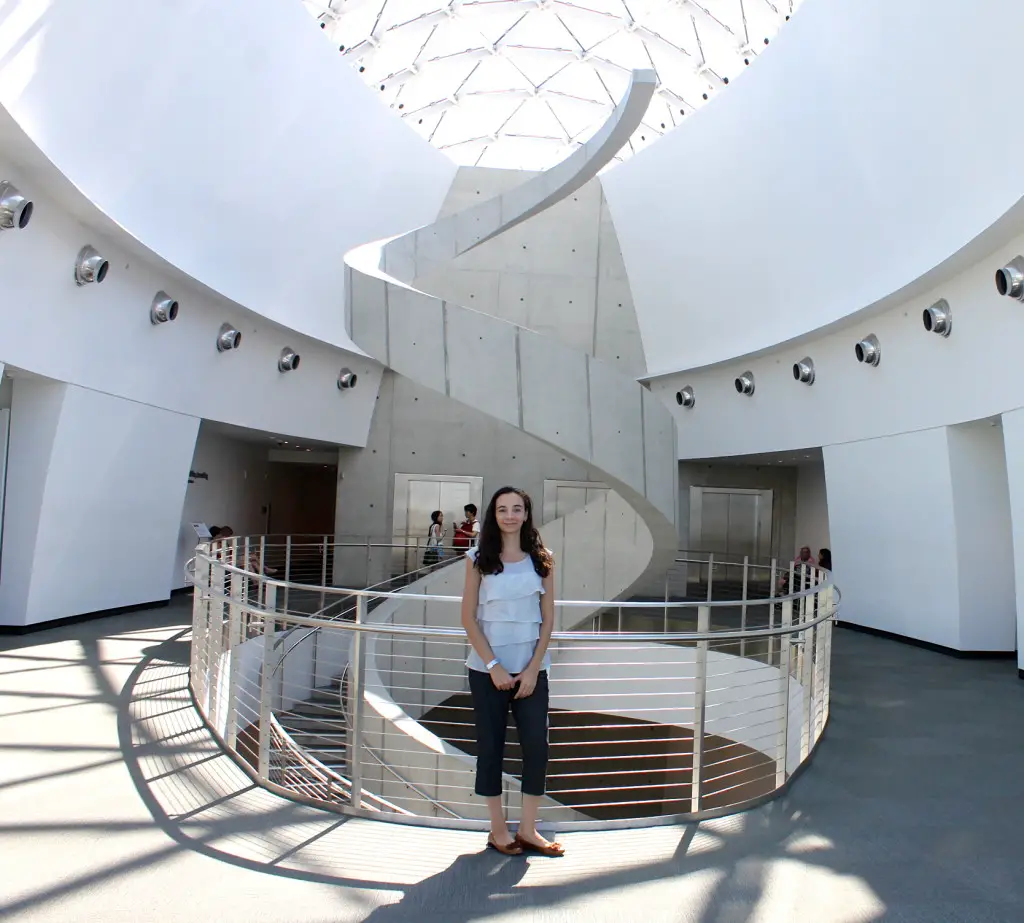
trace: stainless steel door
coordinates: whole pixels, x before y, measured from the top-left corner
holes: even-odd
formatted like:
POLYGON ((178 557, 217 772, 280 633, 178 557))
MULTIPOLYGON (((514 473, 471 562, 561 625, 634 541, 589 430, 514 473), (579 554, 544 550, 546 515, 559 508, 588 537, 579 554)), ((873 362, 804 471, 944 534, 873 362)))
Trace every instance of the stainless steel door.
POLYGON ((406 573, 415 568, 422 555, 419 549, 425 544, 431 522, 431 512, 440 509, 444 515, 445 545, 451 545, 455 524, 462 521, 466 503, 475 503, 482 514, 483 477, 409 474, 395 474, 393 531, 395 544, 414 546, 398 556, 406 573))
MULTIPOLYGON (((745 555, 753 562, 766 562, 772 555, 772 527, 773 491, 753 489, 690 487, 690 550, 713 554, 716 561, 741 564, 745 555)), ((716 576, 737 577, 740 572, 738 568, 716 569, 716 576)), ((691 579, 696 579, 696 568, 691 568, 691 579)))

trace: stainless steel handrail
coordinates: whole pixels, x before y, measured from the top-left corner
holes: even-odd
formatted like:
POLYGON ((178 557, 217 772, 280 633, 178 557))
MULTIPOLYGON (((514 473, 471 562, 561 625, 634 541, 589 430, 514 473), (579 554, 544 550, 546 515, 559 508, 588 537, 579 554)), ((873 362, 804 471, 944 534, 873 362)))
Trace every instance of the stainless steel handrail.
MULTIPOLYGON (((311 800, 333 779, 330 809, 407 822, 475 827, 483 823, 464 780, 473 765, 459 743, 470 736, 466 704, 447 706, 449 718, 432 718, 428 728, 416 718, 465 683, 465 634, 453 616, 461 596, 418 592, 415 584, 400 591, 304 584, 259 573, 251 556, 213 554, 201 547, 190 564, 196 583, 191 679, 197 704, 231 752, 244 727, 271 728, 293 757, 275 790, 311 800), (292 703, 303 702, 326 677, 344 675, 357 660, 360 665, 349 682, 351 709, 327 699, 291 714, 292 703), (330 606, 310 614, 289 607, 289 589, 301 609, 317 593, 357 610, 355 621, 322 615, 330 606), (333 628, 288 671, 281 668, 305 637, 333 628), (407 606, 417 613, 445 614, 441 624, 396 624, 407 606), (303 638, 280 649, 281 638, 305 630, 303 638), (337 803, 339 786, 348 792, 349 804, 337 803), (388 605, 370 611, 371 600, 388 605)), ((706 717, 693 725, 693 767, 701 767, 686 783, 686 795, 668 795, 670 780, 682 770, 623 770, 622 757, 576 756, 580 769, 557 771, 559 742, 553 740, 554 780, 576 800, 547 802, 547 821, 560 827, 644 825, 711 816, 751 805, 751 785, 765 798, 780 791, 815 747, 827 720, 830 626, 841 598, 828 573, 808 569, 814 584, 781 596, 719 600, 619 601, 558 600, 558 609, 696 612, 699 631, 556 631, 552 637, 557 673, 565 666, 571 672, 552 680, 585 715, 599 699, 598 714, 628 716, 599 719, 593 728, 629 728, 632 715, 666 729, 644 747, 676 746, 678 722, 695 706, 706 717), (734 628, 740 610, 767 609, 767 627, 734 628), (615 805, 625 819, 583 819, 589 809, 610 810, 615 805), (752 775, 732 753, 737 745, 762 768, 752 775), (711 612, 724 611, 723 628, 712 629, 711 612), (696 680, 685 680, 687 663, 697 663, 696 680)), ((269 782, 271 755, 268 736, 257 730, 247 735, 247 758, 256 778, 269 782)), ((408 572, 404 577, 446 570, 443 564, 408 572)), ((506 794, 516 792, 517 779, 506 776, 506 794)))

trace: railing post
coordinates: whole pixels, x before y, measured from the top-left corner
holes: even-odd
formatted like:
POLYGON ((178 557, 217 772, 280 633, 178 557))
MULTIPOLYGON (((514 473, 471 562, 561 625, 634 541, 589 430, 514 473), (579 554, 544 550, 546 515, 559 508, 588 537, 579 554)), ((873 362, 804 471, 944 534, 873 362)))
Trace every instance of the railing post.
MULTIPOLYGON (((371 576, 371 537, 368 536, 366 542, 366 557, 365 576, 364 583, 365 587, 369 587, 372 583, 371 576)), ((407 572, 411 569, 408 566, 408 549, 406 548, 403 556, 405 561, 405 565, 403 569, 407 572)), ((393 557, 392 559, 392 567, 393 565, 393 557)))
MULTIPOLYGON (((749 556, 744 554, 742 566, 742 588, 741 595, 742 599, 741 608, 741 631, 746 631, 747 625, 747 607, 748 585, 749 556)), ((745 657, 746 639, 744 636, 740 641, 740 656, 745 657)))
POLYGON ((665 604, 663 612, 663 633, 668 633, 668 613, 669 591, 669 585, 670 573, 668 570, 666 573, 665 579, 664 600, 665 604))
POLYGON ((621 605, 617 607, 617 632, 621 633, 623 630, 623 613, 621 605))
POLYGON ((265 617, 263 627, 263 652, 260 685, 260 708, 257 773, 260 779, 265 781, 269 780, 270 766, 272 699, 272 687, 274 667, 275 618, 265 617))
MULTIPOLYGON (((695 652, 693 746, 690 813, 697 814, 701 809, 702 787, 702 774, 705 743, 705 733, 708 639, 697 641, 695 652)), ((698 607, 697 632, 707 633, 710 629, 710 606, 698 607)))
MULTIPOLYGON (((328 543, 328 536, 323 536, 322 553, 322 560, 320 584, 322 588, 326 587, 327 579, 328 543)), ((326 590, 321 588, 320 599, 320 604, 319 608, 321 612, 325 608, 326 600, 326 590)))
MULTIPOLYGON (((236 746, 238 721, 237 700, 240 643, 242 632, 243 609, 239 601, 245 599, 248 592, 248 574, 232 574, 231 585, 231 602, 228 609, 227 634, 228 651, 227 660, 227 685, 225 725, 225 740, 229 749, 234 750, 236 746)), ((248 552, 248 538, 244 544, 248 552)))
MULTIPOLYGON (((266 544, 266 535, 260 535, 259 565, 261 577, 265 573, 266 559, 265 560, 266 544)), ((256 601, 261 605, 265 602, 262 595, 260 595, 256 601)), ((264 581, 261 580, 259 585, 261 590, 265 590, 266 585, 264 581)))
MULTIPOLYGON (((776 749, 776 788, 780 788, 786 782, 787 774, 789 717, 790 709, 790 667, 792 634, 788 633, 780 637, 780 680, 779 691, 782 711, 776 749)), ((792 626, 792 600, 785 600, 781 605, 781 627, 788 627, 792 626)))
POLYGON ((286 538, 286 552, 284 570, 284 577, 285 583, 283 591, 283 611, 288 612, 289 590, 289 585, 291 578, 292 536, 289 534, 286 538))
MULTIPOLYGON (((358 809, 361 805, 362 783, 362 745, 363 729, 362 725, 364 689, 363 660, 364 642, 362 630, 355 630, 353 635, 351 648, 349 678, 350 728, 351 737, 349 743, 351 794, 351 805, 358 809)), ((361 595, 357 597, 355 624, 359 626, 365 623, 367 611, 367 597, 361 595)))
POLYGON ((707 601, 711 602, 713 598, 712 594, 713 582, 713 574, 714 558, 713 553, 709 553, 708 560, 708 578, 707 601))
MULTIPOLYGON (((771 560, 770 578, 769 601, 768 607, 769 612, 768 629, 775 628, 775 610, 774 601, 778 577, 777 574, 777 560, 774 556, 771 560)), ((768 641, 768 664, 772 665, 774 657, 775 640, 773 636, 769 636, 768 641)))

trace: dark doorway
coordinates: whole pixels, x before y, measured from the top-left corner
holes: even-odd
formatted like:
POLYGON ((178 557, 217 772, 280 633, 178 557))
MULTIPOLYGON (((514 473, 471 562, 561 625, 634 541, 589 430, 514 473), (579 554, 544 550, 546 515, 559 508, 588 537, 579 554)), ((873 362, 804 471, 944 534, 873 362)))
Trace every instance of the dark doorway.
POLYGON ((269 465, 270 505, 268 532, 277 535, 332 535, 334 531, 337 484, 337 465, 273 462, 269 465))

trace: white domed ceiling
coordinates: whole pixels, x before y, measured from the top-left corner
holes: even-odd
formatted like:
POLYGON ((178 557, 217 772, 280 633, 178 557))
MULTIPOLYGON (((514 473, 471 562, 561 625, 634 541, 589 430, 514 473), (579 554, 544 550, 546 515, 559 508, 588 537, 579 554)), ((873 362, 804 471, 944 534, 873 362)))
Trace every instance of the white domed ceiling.
POLYGON ((660 84, 643 123, 622 154, 623 158, 656 139, 714 96, 762 52, 801 0, 448 0, 302 0, 332 43, 349 59, 370 86, 418 132, 459 164, 538 170, 552 166, 584 142, 600 127, 624 92, 633 68, 655 68, 660 84))

